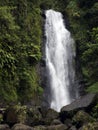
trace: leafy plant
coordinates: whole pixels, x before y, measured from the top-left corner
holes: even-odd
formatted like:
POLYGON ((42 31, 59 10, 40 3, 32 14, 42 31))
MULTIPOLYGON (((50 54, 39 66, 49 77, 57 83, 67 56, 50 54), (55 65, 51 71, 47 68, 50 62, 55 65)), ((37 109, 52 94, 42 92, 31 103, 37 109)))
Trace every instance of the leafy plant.
POLYGON ((89 87, 87 88, 87 92, 91 92, 94 93, 98 92, 98 82, 95 83, 89 87))

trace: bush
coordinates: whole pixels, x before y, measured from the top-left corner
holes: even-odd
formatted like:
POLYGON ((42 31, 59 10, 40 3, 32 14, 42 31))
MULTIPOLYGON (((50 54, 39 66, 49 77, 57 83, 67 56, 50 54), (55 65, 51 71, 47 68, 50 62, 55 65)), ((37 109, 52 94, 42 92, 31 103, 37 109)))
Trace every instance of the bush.
POLYGON ((98 82, 95 83, 89 87, 87 88, 87 92, 97 93, 98 91, 98 82))

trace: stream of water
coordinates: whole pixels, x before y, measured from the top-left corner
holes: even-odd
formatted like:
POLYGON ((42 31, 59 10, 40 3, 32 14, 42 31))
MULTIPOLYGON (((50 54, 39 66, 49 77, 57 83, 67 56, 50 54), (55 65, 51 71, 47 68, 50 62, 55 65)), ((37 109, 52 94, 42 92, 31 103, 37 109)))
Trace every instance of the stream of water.
POLYGON ((72 88, 75 81, 75 66, 74 59, 76 54, 75 53, 75 48, 74 41, 71 36, 70 32, 67 30, 65 25, 64 22, 62 14, 53 10, 47 10, 46 13, 45 31, 46 39, 45 49, 46 53, 46 64, 48 75, 48 79, 50 83, 51 96, 50 107, 51 108, 57 111, 61 111, 59 110, 64 106, 69 104, 72 102, 73 98, 70 93, 74 93, 73 88, 72 88))

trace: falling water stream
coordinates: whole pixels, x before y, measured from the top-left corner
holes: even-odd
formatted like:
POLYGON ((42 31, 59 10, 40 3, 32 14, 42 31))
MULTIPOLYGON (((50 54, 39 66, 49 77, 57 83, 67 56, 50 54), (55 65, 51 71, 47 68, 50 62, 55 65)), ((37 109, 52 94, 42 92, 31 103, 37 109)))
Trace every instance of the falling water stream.
POLYGON ((66 105, 71 103, 73 99, 77 95, 71 93, 75 93, 74 87, 75 77, 75 69, 74 64, 75 52, 75 48, 74 41, 71 36, 70 32, 67 30, 65 25, 64 22, 62 14, 53 10, 47 10, 46 13, 45 31, 46 39, 45 49, 46 55, 46 66, 48 74, 48 79, 50 83, 51 96, 50 107, 51 108, 57 111, 60 111, 61 108, 66 105), (72 95, 76 95, 74 96, 72 96, 72 95))

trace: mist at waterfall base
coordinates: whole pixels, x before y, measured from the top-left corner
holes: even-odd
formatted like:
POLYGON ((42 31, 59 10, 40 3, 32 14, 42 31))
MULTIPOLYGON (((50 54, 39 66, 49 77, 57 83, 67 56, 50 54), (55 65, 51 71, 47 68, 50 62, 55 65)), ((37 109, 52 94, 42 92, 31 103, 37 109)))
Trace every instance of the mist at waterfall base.
POLYGON ((46 62, 46 66, 48 82, 48 88, 50 89, 48 97, 49 97, 48 100, 50 108, 51 108, 59 112, 62 107, 67 105, 71 103, 72 101, 78 97, 78 91, 76 87, 75 86, 75 55, 76 57, 75 50, 75 46, 74 41, 71 36, 70 32, 67 30, 65 25, 64 22, 62 14, 53 10, 47 10, 45 13, 46 17, 45 24, 45 33, 46 39, 45 48, 46 62))

